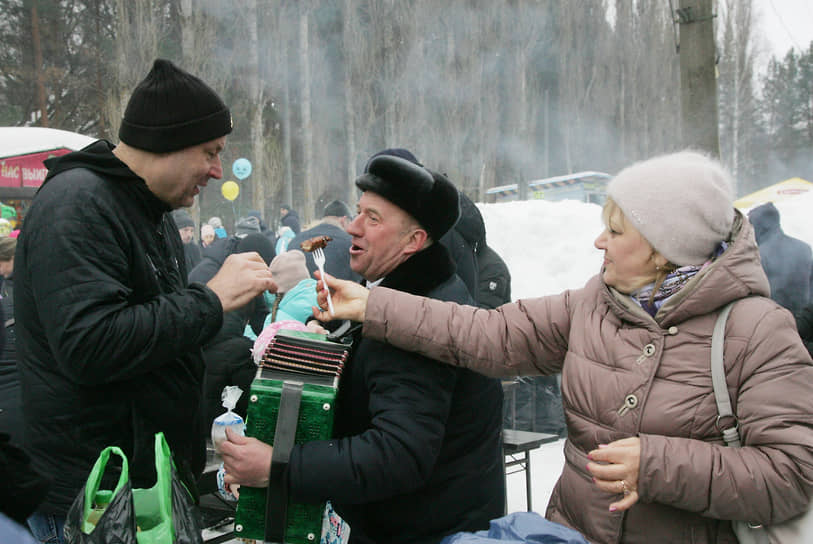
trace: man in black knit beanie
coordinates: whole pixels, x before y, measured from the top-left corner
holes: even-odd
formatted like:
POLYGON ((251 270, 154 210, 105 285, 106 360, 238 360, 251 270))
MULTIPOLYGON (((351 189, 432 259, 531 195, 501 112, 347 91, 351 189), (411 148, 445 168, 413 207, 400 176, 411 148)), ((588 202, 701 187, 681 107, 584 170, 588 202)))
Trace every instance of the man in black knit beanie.
POLYGON ((34 469, 53 481, 46 498, 27 523, 39 541, 64 542, 63 529, 67 513, 103 447, 118 445, 128 457, 131 481, 135 488, 151 487, 155 481, 153 436, 163 431, 188 488, 204 468, 206 427, 202 406, 203 361, 200 347, 221 328, 224 313, 240 308, 266 289, 275 289, 268 266, 257 253, 233 254, 206 284, 189 284, 180 234, 169 212, 190 205, 210 178, 222 178, 221 152, 232 127, 230 110, 204 81, 160 58, 132 94, 122 119, 117 147, 101 139, 79 151, 47 161, 49 172, 33 201, 19 237, 16 258, 16 319, 26 444, 34 469))

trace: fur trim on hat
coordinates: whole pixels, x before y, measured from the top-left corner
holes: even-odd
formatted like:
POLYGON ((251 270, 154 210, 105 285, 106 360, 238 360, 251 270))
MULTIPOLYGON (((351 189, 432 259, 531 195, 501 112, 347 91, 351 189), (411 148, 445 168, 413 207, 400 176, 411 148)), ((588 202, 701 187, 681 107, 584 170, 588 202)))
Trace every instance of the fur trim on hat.
POLYGON ((408 160, 392 155, 378 155, 369 162, 367 172, 356 180, 356 186, 363 191, 371 191, 390 201, 413 217, 426 231, 433 240, 439 240, 458 220, 460 211, 458 190, 444 175, 430 171, 408 160))
POLYGON ((718 244, 728 238, 734 221, 733 192, 733 179, 719 162, 698 152, 684 151, 654 158, 636 163, 620 172, 608 184, 607 193, 623 212, 626 218, 658 252, 676 266, 700 265, 710 258, 718 244))

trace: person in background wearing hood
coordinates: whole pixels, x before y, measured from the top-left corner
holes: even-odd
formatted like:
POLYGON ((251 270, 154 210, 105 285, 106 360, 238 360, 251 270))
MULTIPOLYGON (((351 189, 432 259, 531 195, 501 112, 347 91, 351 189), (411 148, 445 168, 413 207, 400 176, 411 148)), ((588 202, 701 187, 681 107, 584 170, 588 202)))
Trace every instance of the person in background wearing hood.
POLYGON ((192 270, 202 259, 202 254, 200 246, 194 241, 195 226, 194 221, 188 212, 182 209, 172 211, 172 215, 177 227, 183 244, 186 269, 188 271, 192 270))
POLYGON ((813 252, 808 244, 798 239, 786 235, 781 228, 779 210, 770 202, 754 208, 748 213, 748 217, 754 228, 762 266, 768 278, 772 299, 796 315, 810 302, 813 291, 813 252))
POLYGON ((280 207, 280 213, 281 217, 280 222, 280 227, 289 227, 295 236, 297 234, 301 231, 300 219, 297 212, 290 207, 292 206, 285 204, 280 207))
MULTIPOLYGON (((318 319, 350 319, 362 322, 364 337, 493 376, 561 373, 568 434, 564 449, 565 465, 549 501, 546 518, 577 530, 596 544, 660 542, 703 544, 737 542, 729 519, 771 525, 804 514, 813 494, 813 362, 801 342, 790 313, 769 298, 769 284, 760 263, 752 225, 733 205, 733 178, 717 161, 695 152, 680 152, 645 160, 623 170, 609 182, 603 214, 605 229, 594 242, 604 254, 603 269, 583 287, 560 294, 517 301, 490 311, 418 297, 381 286, 366 290, 356 284, 327 277, 335 312, 316 312, 318 319), (719 420, 711 376, 711 336, 719 312, 734 301, 724 332, 724 367, 737 421, 719 420), (723 440, 722 430, 738 424, 743 447, 728 447, 723 440)), ((322 280, 317 284, 319 307, 327 307, 322 280)))
MULTIPOLYGON (((325 206, 319 223, 308 229, 301 232, 291 239, 287 246, 288 250, 297 250, 301 252, 300 244, 305 241, 318 236, 328 236, 332 239, 323 249, 325 256, 325 269, 327 273, 335 277, 352 281, 360 281, 360 276, 351 270, 350 263, 350 248, 352 244, 350 235, 346 232, 346 228, 352 220, 353 213, 345 202, 338 200, 334 200, 325 206)), ((311 252, 304 252, 307 269, 311 275, 318 269, 315 263, 311 252)))
MULTIPOLYGON (((337 399, 333 439, 294 445, 282 483, 296 502, 319 502, 329 498, 337 512, 351 526, 350 542, 435 543, 453 532, 487 529, 491 520, 504 514, 504 483, 501 431, 502 392, 499 382, 463 369, 456 369, 384 344, 356 337, 355 348, 342 373, 337 399)), ((350 265, 370 285, 383 285, 402 291, 466 303, 472 302, 446 249, 436 241, 454 224, 459 214, 458 191, 450 181, 404 159, 387 155, 374 158, 355 185, 363 191, 357 206, 358 213, 347 229, 353 240, 350 265)), ((231 435, 221 448, 226 472, 225 481, 257 487, 268 487, 272 448, 254 438, 231 435)))
POLYGON ((158 59, 131 95, 122 120, 117 147, 102 139, 78 151, 46 161, 49 172, 27 213, 15 255, 15 312, 27 452, 36 470, 54 481, 44 502, 28 521, 37 540, 62 543, 65 516, 102 449, 113 444, 122 448, 130 462, 130 478, 135 489, 155 484, 153 436, 159 431, 165 433, 180 473, 192 490, 205 465, 207 432, 202 399, 203 364, 201 346, 221 328, 224 313, 240 308, 274 285, 266 263, 255 253, 232 254, 209 282, 188 284, 182 243, 170 210, 190 206, 210 178, 222 178, 221 152, 233 125, 228 107, 207 84, 166 60, 158 59))

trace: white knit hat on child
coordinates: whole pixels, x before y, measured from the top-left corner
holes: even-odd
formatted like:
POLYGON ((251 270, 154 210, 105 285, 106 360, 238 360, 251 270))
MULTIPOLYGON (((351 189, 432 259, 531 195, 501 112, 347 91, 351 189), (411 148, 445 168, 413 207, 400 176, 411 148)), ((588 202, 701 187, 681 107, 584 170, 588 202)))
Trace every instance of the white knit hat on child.
POLYGON ((702 264, 709 259, 719 243, 728 238, 734 219, 733 194, 733 179, 720 163, 698 152, 685 151, 657 157, 634 164, 618 173, 609 183, 607 189, 608 196, 618 205, 628 220, 658 252, 672 263, 679 266, 702 264))

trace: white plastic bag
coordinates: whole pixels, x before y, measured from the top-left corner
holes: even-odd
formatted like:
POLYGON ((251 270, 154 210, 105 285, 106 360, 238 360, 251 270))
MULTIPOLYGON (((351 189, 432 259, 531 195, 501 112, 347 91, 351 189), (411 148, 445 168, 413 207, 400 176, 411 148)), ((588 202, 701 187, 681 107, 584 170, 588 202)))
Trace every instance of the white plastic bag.
POLYGON ((216 452, 220 455, 220 446, 226 439, 226 428, 230 429, 234 433, 244 435, 244 421, 242 417, 232 411, 243 392, 238 386, 225 386, 221 395, 222 401, 222 406, 228 410, 216 418, 213 422, 211 430, 211 438, 216 452))

